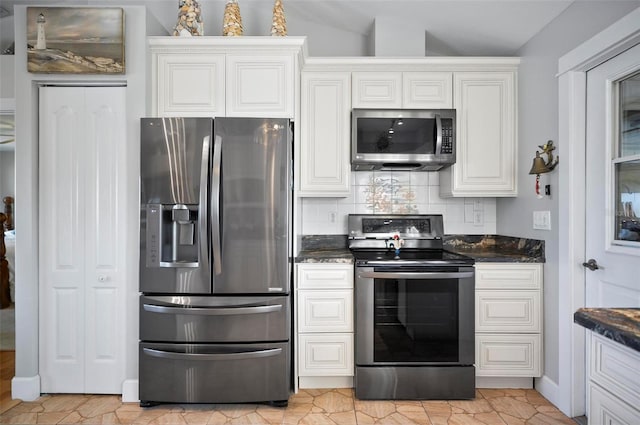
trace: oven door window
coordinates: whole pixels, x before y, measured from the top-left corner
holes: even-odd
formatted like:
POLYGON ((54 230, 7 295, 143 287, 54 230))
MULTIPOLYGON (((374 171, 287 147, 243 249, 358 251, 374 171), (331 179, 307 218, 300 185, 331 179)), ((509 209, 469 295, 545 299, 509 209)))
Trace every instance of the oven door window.
POLYGON ((421 362, 459 362, 459 296, 458 281, 454 279, 431 279, 427 280, 417 279, 374 279, 374 362, 399 362, 406 363, 421 362))

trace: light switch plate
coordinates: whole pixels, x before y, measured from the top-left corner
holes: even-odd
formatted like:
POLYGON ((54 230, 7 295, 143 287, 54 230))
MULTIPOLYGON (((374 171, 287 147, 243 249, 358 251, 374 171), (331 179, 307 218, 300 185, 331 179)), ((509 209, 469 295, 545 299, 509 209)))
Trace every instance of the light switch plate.
POLYGON ((551 220, 550 211, 533 211, 533 229, 542 230, 551 230, 551 220))

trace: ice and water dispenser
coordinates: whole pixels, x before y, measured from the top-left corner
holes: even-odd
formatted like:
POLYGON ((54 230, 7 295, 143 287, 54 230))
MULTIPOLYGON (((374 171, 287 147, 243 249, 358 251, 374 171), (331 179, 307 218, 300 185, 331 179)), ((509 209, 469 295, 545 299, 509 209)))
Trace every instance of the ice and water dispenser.
POLYGON ((199 267, 199 241, 197 229, 198 223, 198 205, 172 204, 149 204, 147 208, 147 230, 146 234, 147 250, 147 267, 199 267))

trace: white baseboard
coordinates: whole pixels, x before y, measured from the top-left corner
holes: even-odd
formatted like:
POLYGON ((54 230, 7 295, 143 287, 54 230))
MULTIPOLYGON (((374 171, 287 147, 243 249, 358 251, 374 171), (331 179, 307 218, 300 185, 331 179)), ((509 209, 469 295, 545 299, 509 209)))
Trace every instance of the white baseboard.
POLYGON ((20 399, 24 401, 34 401, 40 397, 40 379, 39 375, 31 377, 13 377, 11 383, 11 395, 13 399, 20 399))
POLYGON ((339 377, 299 377, 299 388, 303 389, 336 388, 353 388, 353 376, 341 376, 339 377))
POLYGON ((476 388, 533 388, 533 378, 529 377, 487 377, 481 376, 476 378, 476 388))
POLYGON ((135 403, 139 402, 139 383, 138 379, 128 379, 123 382, 122 389, 122 402, 128 403, 126 402, 135 403))
POLYGON ((553 381, 545 375, 540 378, 535 378, 535 387, 538 392, 549 401, 557 407, 561 409, 559 397, 559 388, 558 384, 553 381))

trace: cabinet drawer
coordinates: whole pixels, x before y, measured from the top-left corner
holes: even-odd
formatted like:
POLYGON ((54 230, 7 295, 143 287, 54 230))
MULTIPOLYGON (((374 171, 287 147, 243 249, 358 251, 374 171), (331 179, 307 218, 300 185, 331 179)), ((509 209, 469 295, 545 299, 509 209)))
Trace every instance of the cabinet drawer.
POLYGON ((640 353, 623 346, 599 335, 591 333, 590 371, 590 379, 618 396, 628 403, 634 406, 640 406, 640 353))
POLYGON ((479 290, 476 294, 476 332, 528 332, 537 333, 541 331, 540 291, 513 291, 479 290))
POLYGON ((640 424, 640 411, 625 403, 607 391, 592 383, 589 383, 589 398, 588 415, 590 424, 625 425, 633 425, 640 424))
POLYGON ((476 376, 513 377, 541 377, 541 339, 539 334, 524 335, 518 334, 485 334, 476 336, 476 376))
POLYGON ((542 264, 514 263, 476 263, 476 289, 540 289, 542 286, 542 264))
POLYGON ((321 335, 317 334, 309 335, 301 334, 299 337, 299 376, 349 376, 354 374, 354 369, 353 334, 331 334, 321 335))
POLYGON ((298 265, 298 288, 303 289, 324 289, 347 288, 353 288, 353 265, 331 264, 303 264, 298 265))
POLYGON ((316 290, 301 290, 298 294, 299 298, 298 327, 298 332, 349 332, 353 331, 353 291, 349 289, 345 290, 334 290, 330 291, 316 290))

